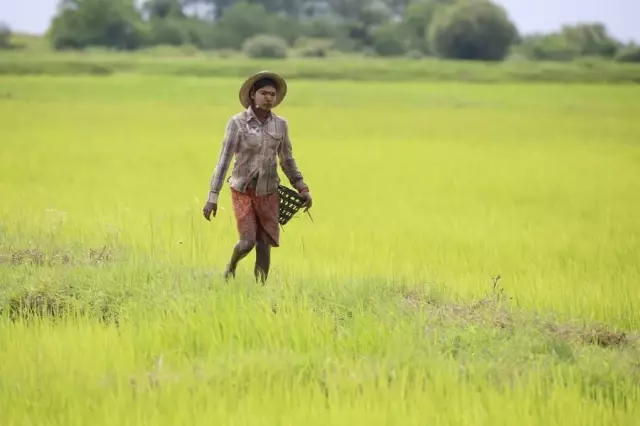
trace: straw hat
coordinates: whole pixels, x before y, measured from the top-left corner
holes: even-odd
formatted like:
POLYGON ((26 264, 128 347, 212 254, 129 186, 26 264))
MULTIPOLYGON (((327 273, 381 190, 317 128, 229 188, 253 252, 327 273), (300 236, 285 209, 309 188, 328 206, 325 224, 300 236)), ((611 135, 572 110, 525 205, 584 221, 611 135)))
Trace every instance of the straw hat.
POLYGON ((239 92, 239 99, 241 104, 247 109, 252 104, 252 100, 250 94, 251 89, 258 80, 265 77, 269 78, 275 81, 279 85, 276 95, 276 99, 273 107, 277 106, 282 102, 286 95, 287 91, 287 85, 285 79, 276 73, 268 71, 261 71, 249 77, 242 85, 239 92))

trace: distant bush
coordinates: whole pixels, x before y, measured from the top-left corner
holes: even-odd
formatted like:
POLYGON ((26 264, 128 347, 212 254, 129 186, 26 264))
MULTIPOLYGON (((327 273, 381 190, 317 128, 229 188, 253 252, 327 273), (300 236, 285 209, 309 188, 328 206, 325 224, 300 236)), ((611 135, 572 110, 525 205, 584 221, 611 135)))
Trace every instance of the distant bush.
POLYGON ((150 23, 150 44, 155 45, 179 46, 190 42, 189 35, 187 29, 183 24, 182 20, 178 19, 153 19, 150 23))
POLYGON ((5 49, 10 47, 11 45, 11 36, 12 34, 10 29, 8 25, 3 23, 0 23, 0 49, 5 49))
POLYGON ((311 57, 322 58, 328 56, 329 50, 324 46, 318 45, 304 48, 300 50, 300 57, 306 57, 313 58, 311 57))
POLYGON ((212 27, 208 44, 210 48, 219 49, 243 49, 244 44, 247 40, 260 35, 268 35, 280 37, 288 44, 292 44, 300 36, 300 32, 295 21, 279 15, 269 14, 266 10, 264 5, 256 2, 241 1, 235 3, 226 9, 223 14, 212 27))
POLYGON ((315 38, 303 37, 298 39, 294 46, 297 50, 300 57, 317 57, 319 58, 328 56, 332 46, 332 40, 328 39, 320 38, 315 38))
POLYGON ((559 61, 571 61, 578 58, 602 58, 609 59, 614 58, 621 45, 608 34, 604 25, 588 23, 569 26, 565 26, 558 32, 546 34, 535 34, 524 37, 514 50, 525 57, 532 60, 559 61))
POLYGON ((249 56, 260 58, 281 58, 285 56, 320 58, 350 54, 357 56, 407 57, 416 58, 422 56, 467 60, 488 61, 503 60, 510 57, 549 61, 571 61, 577 58, 603 58, 611 61, 634 62, 636 47, 627 47, 610 35, 605 25, 597 22, 585 22, 562 26, 555 32, 521 37, 506 11, 496 0, 268 0, 55 0, 59 7, 41 43, 33 43, 20 34, 12 34, 7 26, 0 24, 0 49, 31 50, 33 45, 43 52, 52 46, 58 50, 82 50, 86 52, 97 47, 113 50, 144 50, 153 46, 186 46, 186 53, 193 56, 192 47, 202 50, 205 56, 213 51, 232 50, 241 54, 244 47, 250 47, 249 56), (209 13, 196 13, 193 5, 214 6, 209 13), (268 42, 256 37, 267 34, 273 38, 268 42), (299 46, 297 42, 303 38, 307 44, 299 46), (286 46, 296 46, 289 53, 286 46))
POLYGON ((343 35, 343 32, 339 26, 334 22, 332 20, 320 17, 321 18, 311 18, 304 21, 301 25, 300 30, 301 38, 322 39, 335 39, 343 35))
POLYGON ((440 11, 456 2, 458 0, 430 0, 426 1, 414 1, 409 3, 405 10, 401 24, 404 30, 409 43, 409 47, 410 51, 417 50, 425 54, 432 54, 433 50, 429 44, 429 31, 435 18, 440 11))
POLYGON ((512 45, 517 41, 518 32, 515 26, 509 19, 504 8, 488 1, 477 1, 456 3, 441 10, 436 16, 429 32, 429 43, 439 56, 444 58, 474 60, 503 60, 508 54, 512 45))
POLYGON ((573 49, 577 51, 580 56, 598 56, 607 58, 611 58, 615 56, 620 44, 609 35, 605 26, 599 23, 584 23, 575 25, 567 25, 562 28, 561 35, 573 49))
POLYGON ((571 61, 579 55, 579 52, 574 45, 570 44, 566 38, 560 34, 548 34, 544 35, 533 35, 525 37, 517 48, 517 52, 524 56, 525 58, 533 60, 560 61, 571 61))
POLYGON ((373 33, 373 48, 378 55, 386 57, 401 56, 407 51, 406 46, 402 35, 400 31, 400 28, 394 25, 385 25, 373 33))
POLYGON ((118 0, 102 1, 88 1, 62 2, 58 13, 52 21, 49 33, 55 48, 59 50, 72 49, 83 49, 94 46, 104 47, 121 50, 134 50, 145 46, 148 35, 145 26, 133 0, 118 0))
POLYGON ((421 50, 417 49, 410 49, 410 50, 406 52, 405 57, 409 59, 422 59, 426 56, 425 55, 421 50))
POLYGON ((246 40, 243 44, 242 50, 248 57, 253 58, 282 59, 287 57, 287 44, 285 40, 276 36, 263 34, 252 37, 246 40))
POLYGON ((640 62, 640 46, 635 44, 631 44, 618 51, 616 58, 617 62, 633 62, 637 63, 640 62))

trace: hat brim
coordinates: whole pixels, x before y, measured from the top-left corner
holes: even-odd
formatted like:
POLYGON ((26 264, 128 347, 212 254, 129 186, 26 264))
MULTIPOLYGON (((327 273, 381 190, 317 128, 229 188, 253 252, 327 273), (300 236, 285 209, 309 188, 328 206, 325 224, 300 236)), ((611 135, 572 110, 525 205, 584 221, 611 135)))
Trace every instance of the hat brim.
POLYGON ((262 78, 269 78, 274 80, 279 85, 276 94, 276 99, 273 107, 278 106, 285 99, 287 92, 287 87, 286 80, 277 73, 268 71, 261 71, 249 77, 242 85, 239 91, 239 98, 240 102, 244 108, 248 108, 252 104, 252 100, 250 96, 250 91, 256 81, 262 78))

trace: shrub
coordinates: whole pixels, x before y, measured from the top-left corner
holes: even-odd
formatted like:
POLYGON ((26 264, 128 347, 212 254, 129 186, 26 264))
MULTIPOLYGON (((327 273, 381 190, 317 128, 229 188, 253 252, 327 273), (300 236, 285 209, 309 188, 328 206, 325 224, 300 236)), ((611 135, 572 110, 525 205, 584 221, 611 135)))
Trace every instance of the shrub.
POLYGON ((147 26, 143 21, 136 7, 134 0, 100 0, 78 2, 72 7, 71 2, 60 8, 59 13, 52 20, 49 32, 53 45, 57 50, 68 49, 83 49, 91 47, 102 47, 121 50, 133 50, 143 47, 147 41, 147 26))
POLYGON ((9 26, 3 23, 0 23, 0 49, 7 48, 11 47, 11 36, 12 34, 10 29, 9 26))
POLYGON ((419 59, 423 59, 425 56, 423 52, 421 50, 417 49, 411 49, 404 55, 409 59, 414 59, 418 60, 419 59))
POLYGON ((406 32, 409 43, 410 50, 418 50, 425 54, 433 54, 433 49, 429 46, 428 37, 428 32, 438 12, 443 9, 455 3, 458 0, 429 0, 425 1, 414 1, 407 5, 401 24, 406 32))
POLYGON ((150 41, 152 45, 158 45, 179 46, 189 42, 189 34, 182 20, 174 19, 153 19, 150 24, 150 41))
POLYGON ((631 44, 621 49, 617 54, 616 59, 619 62, 640 62, 640 46, 633 44, 631 44))
POLYGON ((316 39, 334 39, 341 35, 340 29, 336 23, 327 18, 318 17, 320 18, 313 18, 303 21, 299 32, 305 37, 316 39))
POLYGON ((407 51, 399 28, 394 25, 388 25, 378 29, 374 34, 373 48, 378 55, 386 57, 397 56, 401 56, 407 51))
POLYGON ((528 59, 537 60, 562 61, 570 61, 576 58, 579 54, 575 47, 568 43, 567 39, 560 34, 556 34, 535 35, 524 37, 520 45, 517 47, 517 51, 528 59))
POLYGON ((296 42, 295 47, 298 51, 299 55, 303 57, 315 57, 320 58, 328 56, 331 49, 332 44, 332 40, 328 39, 318 38, 314 38, 302 37, 296 42))
POLYGON ((284 59, 287 55, 287 44, 283 38, 271 35, 262 34, 247 39, 243 44, 242 50, 248 57, 253 58, 284 59))
POLYGON ((573 49, 577 51, 580 56, 600 56, 608 58, 613 58, 616 54, 620 46, 618 42, 609 35, 605 26, 600 23, 585 23, 571 26, 567 25, 562 28, 561 35, 573 49))
POLYGON ((511 46, 518 39, 518 33, 514 24, 510 21, 504 8, 489 1, 481 1, 461 2, 447 7, 438 13, 430 30, 429 39, 430 44, 440 56, 445 58, 475 60, 502 60, 508 55, 511 46))
POLYGON ((229 2, 233 5, 225 9, 223 14, 217 21, 208 35, 208 44, 209 48, 222 49, 227 48, 239 50, 243 48, 244 42, 251 38, 261 35, 267 35, 279 37, 285 40, 287 44, 293 44, 301 33, 298 23, 291 19, 268 12, 264 4, 257 2, 238 1, 240 2, 229 2))

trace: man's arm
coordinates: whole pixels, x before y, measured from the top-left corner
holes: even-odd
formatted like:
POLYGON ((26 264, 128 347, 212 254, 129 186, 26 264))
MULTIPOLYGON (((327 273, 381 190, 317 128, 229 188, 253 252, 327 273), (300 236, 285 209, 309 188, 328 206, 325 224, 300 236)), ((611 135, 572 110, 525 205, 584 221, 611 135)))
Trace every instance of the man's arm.
POLYGON ((292 144, 289 135, 288 123, 285 120, 284 125, 284 138, 278 150, 278 155, 281 169, 282 169, 292 186, 298 190, 299 192, 308 191, 308 187, 305 183, 302 175, 293 156, 292 144))
POLYGON ((227 124, 227 125, 218 161, 210 182, 210 189, 207 202, 217 204, 220 191, 224 182, 224 177, 225 177, 232 159, 237 147, 239 131, 237 123, 231 118, 227 124))

